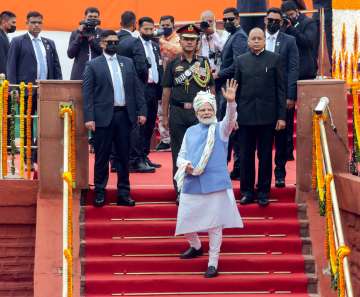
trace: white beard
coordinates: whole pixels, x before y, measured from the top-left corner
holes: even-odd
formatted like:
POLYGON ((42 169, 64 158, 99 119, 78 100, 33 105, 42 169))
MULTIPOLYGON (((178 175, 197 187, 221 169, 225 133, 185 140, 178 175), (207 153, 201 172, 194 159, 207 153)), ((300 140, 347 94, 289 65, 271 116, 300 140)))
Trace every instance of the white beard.
POLYGON ((217 122, 217 120, 216 116, 212 116, 214 117, 203 119, 202 119, 199 117, 197 117, 199 122, 205 125, 209 125, 217 122))

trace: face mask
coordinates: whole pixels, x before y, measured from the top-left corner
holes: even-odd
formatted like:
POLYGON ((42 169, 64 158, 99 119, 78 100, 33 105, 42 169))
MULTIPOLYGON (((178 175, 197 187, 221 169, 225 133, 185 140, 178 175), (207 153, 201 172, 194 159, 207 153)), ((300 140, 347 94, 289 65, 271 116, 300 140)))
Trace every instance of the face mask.
POLYGON ((118 46, 118 42, 110 42, 112 43, 107 43, 106 50, 105 48, 105 53, 109 55, 113 55, 117 52, 118 46))
POLYGON ((171 35, 173 31, 173 29, 168 27, 164 27, 166 28, 163 28, 164 32, 164 36, 167 37, 171 35))
POLYGON ((146 41, 148 41, 152 39, 153 35, 151 34, 141 34, 141 37, 146 41))
POLYGON ((16 26, 12 25, 7 31, 7 33, 12 33, 16 31, 16 26))
POLYGON ((280 30, 280 23, 276 22, 271 22, 267 24, 267 29, 270 34, 274 34, 278 31, 280 30))
POLYGON ((224 25, 225 30, 230 33, 231 33, 231 34, 235 32, 236 30, 235 24, 232 22, 226 22, 224 25))

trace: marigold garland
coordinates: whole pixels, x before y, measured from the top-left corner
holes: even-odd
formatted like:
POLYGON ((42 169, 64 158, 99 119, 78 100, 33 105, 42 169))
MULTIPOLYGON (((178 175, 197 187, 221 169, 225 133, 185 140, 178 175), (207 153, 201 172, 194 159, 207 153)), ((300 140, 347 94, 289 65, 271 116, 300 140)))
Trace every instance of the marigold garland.
POLYGON ((324 179, 323 166, 323 157, 321 145, 319 121, 327 118, 323 115, 313 114, 313 145, 312 184, 313 188, 317 188, 319 196, 320 215, 321 214, 326 216, 326 234, 325 247, 327 258, 330 264, 331 282, 333 288, 338 290, 338 297, 345 297, 345 283, 343 262, 344 258, 350 254, 350 249, 346 246, 342 246, 336 249, 334 229, 333 210, 330 185, 333 179, 333 175, 329 174, 328 173, 324 179))
POLYGON ((337 272, 337 262, 336 249, 333 224, 334 226, 333 217, 333 213, 332 202, 331 197, 330 184, 333 178, 329 173, 326 177, 326 241, 325 239, 326 254, 330 264, 330 268, 332 283, 332 287, 336 289, 337 287, 337 281, 338 277, 337 272))
POLYGON ((360 124, 359 105, 359 101, 358 88, 354 88, 352 89, 353 103, 353 114, 354 140, 354 145, 356 160, 358 162, 360 162, 360 124))
POLYGON ((349 256, 351 251, 349 247, 345 245, 338 248, 337 255, 338 276, 338 296, 341 297, 345 297, 346 288, 345 287, 345 280, 343 264, 344 260, 345 257, 349 256))
POLYGON ((73 200, 73 192, 72 188, 73 180, 71 172, 68 171, 63 173, 63 178, 66 183, 67 183, 68 187, 68 206, 67 229, 67 248, 64 252, 65 257, 66 257, 68 265, 68 296, 72 296, 73 284, 72 274, 72 270, 73 262, 72 264, 73 250, 73 219, 72 221, 73 213, 73 208, 72 204, 73 200))
POLYGON ((19 171, 20 177, 24 178, 24 118, 25 98, 25 83, 21 81, 20 86, 20 93, 19 104, 20 102, 19 109, 20 116, 19 121, 20 143, 20 173, 19 171))
POLYGON ((10 143, 11 163, 11 174, 15 176, 15 160, 16 148, 17 150, 15 143, 15 125, 16 105, 16 99, 18 95, 17 91, 12 91, 11 94, 10 111, 11 115, 10 120, 10 143))
POLYGON ((73 276, 72 278, 73 270, 73 260, 72 253, 69 249, 65 249, 67 250, 64 250, 64 255, 67 261, 68 267, 68 276, 67 291, 67 295, 68 297, 72 297, 73 295, 73 276))
MULTIPOLYGON (((3 86, 4 86, 3 82, 0 82, 0 133, 1 131, 0 140, 1 150, 0 150, 1 155, 1 159, 2 161, 3 153, 2 155, 3 143, 2 135, 3 117, 3 86)), ((1 170, 0 172, 2 172, 2 164, 0 164, 1 168, 1 170)), ((0 175, 1 178, 3 176, 1 175, 0 175)))
POLYGON ((72 177, 73 181, 72 186, 74 189, 76 186, 76 115, 75 110, 74 108, 72 112, 71 123, 71 168, 72 177))
POLYGON ((319 120, 321 119, 323 120, 326 118, 322 115, 314 114, 313 119, 313 138, 315 145, 315 153, 313 156, 313 162, 316 162, 313 165, 313 175, 316 170, 316 175, 313 179, 313 183, 315 178, 316 178, 317 189, 319 200, 320 215, 325 216, 325 181, 323 171, 323 156, 321 144, 319 120))
POLYGON ((3 138, 2 145, 2 170, 3 176, 7 176, 7 144, 8 120, 8 116, 7 118, 8 112, 8 108, 9 88, 9 83, 6 79, 3 84, 3 113, 2 120, 3 118, 2 133, 2 140, 3 138))
POLYGON ((26 128, 26 152, 27 172, 27 179, 31 179, 31 145, 32 141, 31 140, 32 134, 31 123, 32 119, 31 117, 32 105, 33 87, 32 83, 28 83, 27 87, 28 91, 27 107, 26 128))

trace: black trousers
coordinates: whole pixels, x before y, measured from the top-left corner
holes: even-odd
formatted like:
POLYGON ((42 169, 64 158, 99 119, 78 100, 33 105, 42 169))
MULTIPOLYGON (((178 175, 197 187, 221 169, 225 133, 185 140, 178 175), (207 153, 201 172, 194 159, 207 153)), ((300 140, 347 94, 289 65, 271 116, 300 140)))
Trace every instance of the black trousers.
MULTIPOLYGON (((173 171, 173 177, 176 173, 177 169, 176 163, 179 151, 180 151, 182 143, 186 130, 193 125, 197 124, 198 122, 193 109, 183 109, 183 108, 171 105, 170 107, 169 126, 170 136, 171 140, 170 144, 172 153, 173 171)), ((176 183, 173 179, 174 186, 176 191, 177 191, 176 183)))
POLYGON ((256 150, 259 163, 258 172, 258 196, 267 197, 270 191, 272 174, 272 148, 274 136, 274 125, 268 125, 248 126, 240 125, 238 131, 238 135, 240 146, 240 172, 241 194, 251 197, 254 197, 255 172, 255 154, 256 150))
POLYGON ((117 171, 117 188, 119 197, 123 197, 128 196, 130 191, 129 172, 129 141, 131 128, 131 124, 125 107, 118 111, 114 111, 110 125, 107 127, 97 127, 94 133, 94 147, 95 153, 94 176, 95 192, 101 193, 104 192, 108 181, 109 173, 109 160, 112 148, 112 144, 114 144, 115 164, 117 171))
POLYGON ((278 131, 275 131, 275 168, 274 172, 276 178, 286 178, 286 165, 288 157, 293 154, 294 146, 293 142, 294 122, 294 115, 295 109, 288 109, 287 112, 286 125, 286 129, 278 131))
POLYGON ((131 132, 131 141, 130 158, 130 162, 135 165, 136 163, 145 159, 150 152, 151 139, 154 131, 158 108, 159 92, 160 86, 155 84, 147 84, 144 89, 144 93, 147 106, 147 119, 146 124, 142 126, 136 125, 131 132))

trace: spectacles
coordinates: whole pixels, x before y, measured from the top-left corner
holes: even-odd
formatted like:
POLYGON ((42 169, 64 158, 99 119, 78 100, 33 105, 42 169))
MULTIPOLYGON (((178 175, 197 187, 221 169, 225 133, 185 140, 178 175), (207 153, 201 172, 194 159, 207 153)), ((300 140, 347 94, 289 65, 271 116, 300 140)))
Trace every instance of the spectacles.
POLYGON ((227 21, 232 22, 235 20, 235 17, 231 17, 227 18, 223 18, 223 22, 226 23, 227 21))

